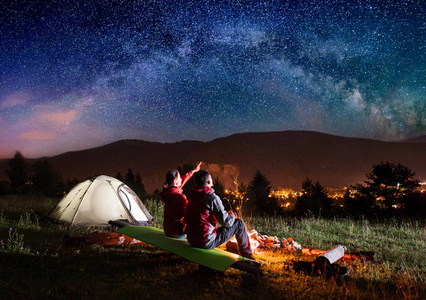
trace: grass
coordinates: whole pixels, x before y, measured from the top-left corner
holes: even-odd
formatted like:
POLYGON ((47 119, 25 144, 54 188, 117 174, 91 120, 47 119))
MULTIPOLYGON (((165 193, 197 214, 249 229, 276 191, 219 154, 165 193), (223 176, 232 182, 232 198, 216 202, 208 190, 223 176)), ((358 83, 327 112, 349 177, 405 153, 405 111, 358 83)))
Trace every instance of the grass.
MULTIPOLYGON (((206 270, 193 263, 148 244, 131 245, 116 247, 91 246, 85 247, 67 247, 62 245, 62 237, 71 231, 66 227, 53 223, 45 217, 58 199, 10 196, 0 198, 0 293, 3 298, 23 299, 30 298, 102 299, 133 298, 160 299, 202 298, 211 299, 224 298, 243 299, 275 298, 306 299, 345 299, 417 299, 426 298, 426 230, 424 224, 414 221, 389 220, 384 223, 363 220, 341 219, 328 220, 311 217, 300 220, 275 217, 262 217, 246 220, 250 229, 281 238, 293 237, 299 243, 307 247, 327 249, 337 244, 345 245, 350 253, 359 250, 376 252, 376 261, 372 263, 360 261, 338 263, 350 268, 350 274, 342 279, 328 279, 299 274, 284 268, 285 263, 296 260, 311 260, 315 259, 297 252, 290 253, 277 250, 265 250, 254 256, 263 263, 264 276, 259 277, 232 269, 221 273, 206 270)), ((156 226, 161 228, 162 212, 161 203, 154 201, 146 201, 147 207, 157 221, 156 226)), ((85 233, 90 230, 72 229, 71 232, 85 233)))
POLYGON ((426 267, 426 231, 425 226, 416 221, 400 221, 395 219, 391 219, 385 222, 381 222, 373 223, 367 220, 337 219, 329 220, 311 217, 311 218, 299 220, 295 219, 273 218, 254 218, 249 225, 260 232, 264 232, 268 234, 286 238, 290 236, 303 245, 311 248, 328 249, 337 244, 343 245, 347 248, 347 252, 369 251, 373 251, 377 252, 377 261, 386 261, 394 263, 399 267, 407 267, 412 268, 418 266, 426 267))

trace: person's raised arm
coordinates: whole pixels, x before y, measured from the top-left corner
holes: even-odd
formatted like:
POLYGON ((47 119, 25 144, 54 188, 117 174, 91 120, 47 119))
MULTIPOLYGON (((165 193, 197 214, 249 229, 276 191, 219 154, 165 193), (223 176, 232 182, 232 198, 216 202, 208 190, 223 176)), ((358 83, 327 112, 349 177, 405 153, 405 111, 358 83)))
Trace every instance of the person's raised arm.
POLYGON ((196 168, 192 171, 194 173, 199 171, 202 163, 202 161, 201 161, 197 164, 196 168))
POLYGON ((192 176, 194 173, 199 171, 201 166, 202 162, 199 162, 196 167, 196 168, 191 171, 187 172, 182 178, 182 182, 180 187, 182 188, 186 183, 192 176))

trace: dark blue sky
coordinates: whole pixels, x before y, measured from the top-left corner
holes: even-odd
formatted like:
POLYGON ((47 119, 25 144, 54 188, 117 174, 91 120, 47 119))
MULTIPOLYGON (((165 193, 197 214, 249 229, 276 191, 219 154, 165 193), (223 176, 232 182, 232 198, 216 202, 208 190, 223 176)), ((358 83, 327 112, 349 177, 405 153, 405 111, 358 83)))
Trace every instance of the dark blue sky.
POLYGON ((13 1, 4 2, 0 15, 0 157, 12 157, 17 149, 27 157, 35 157, 94 147, 122 139, 139 139, 163 142, 172 142, 189 139, 206 141, 240 132, 295 130, 311 130, 344 136, 369 138, 394 141, 426 134, 426 5, 424 1, 131 1, 40 1, 13 1))

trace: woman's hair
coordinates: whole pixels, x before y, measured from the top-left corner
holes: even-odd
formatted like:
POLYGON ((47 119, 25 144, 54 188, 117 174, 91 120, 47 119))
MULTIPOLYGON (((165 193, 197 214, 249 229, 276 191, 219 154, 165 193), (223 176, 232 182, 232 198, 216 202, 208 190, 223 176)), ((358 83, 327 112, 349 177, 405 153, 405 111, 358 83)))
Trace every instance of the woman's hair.
POLYGON ((166 174, 165 185, 169 186, 170 185, 171 185, 176 178, 177 178, 179 173, 178 170, 172 170, 170 171, 166 174))

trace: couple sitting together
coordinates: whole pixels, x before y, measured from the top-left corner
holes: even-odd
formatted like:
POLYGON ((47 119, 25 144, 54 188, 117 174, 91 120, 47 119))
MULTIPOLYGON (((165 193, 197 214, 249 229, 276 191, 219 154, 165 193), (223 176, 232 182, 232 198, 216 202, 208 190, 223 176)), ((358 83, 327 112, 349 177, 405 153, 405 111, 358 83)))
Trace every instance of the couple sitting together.
POLYGON ((212 188, 213 184, 213 179, 207 170, 200 170, 201 161, 195 169, 189 172, 182 177, 177 170, 172 170, 167 173, 164 188, 160 195, 164 205, 164 221, 163 226, 165 235, 176 238, 183 238, 186 236, 189 243, 193 246, 206 249, 212 249, 226 242, 235 235, 238 244, 239 254, 244 257, 253 259, 252 252, 247 231, 243 220, 237 217, 235 213, 225 210, 221 200, 215 193, 212 188), (188 195, 188 201, 184 194, 182 188, 195 172, 195 186, 188 195), (221 226, 217 227, 218 222, 221 226))

